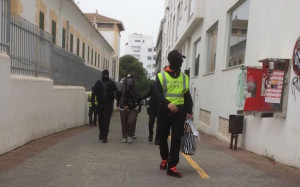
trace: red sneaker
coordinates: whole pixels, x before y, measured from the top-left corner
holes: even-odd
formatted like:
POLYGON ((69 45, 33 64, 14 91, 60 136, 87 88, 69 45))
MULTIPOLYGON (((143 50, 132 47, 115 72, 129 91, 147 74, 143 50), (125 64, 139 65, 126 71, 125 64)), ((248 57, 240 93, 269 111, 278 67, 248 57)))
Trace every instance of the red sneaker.
POLYGON ((175 166, 171 168, 168 168, 167 173, 168 175, 173 176, 179 178, 183 177, 182 173, 181 173, 177 171, 176 166, 175 166))
POLYGON ((160 170, 166 170, 167 168, 167 160, 162 160, 160 166, 160 170))

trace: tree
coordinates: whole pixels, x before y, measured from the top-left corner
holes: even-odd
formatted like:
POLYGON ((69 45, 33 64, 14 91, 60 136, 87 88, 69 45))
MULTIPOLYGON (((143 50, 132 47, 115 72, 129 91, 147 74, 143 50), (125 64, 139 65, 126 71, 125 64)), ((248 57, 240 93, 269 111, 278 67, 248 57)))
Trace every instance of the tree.
POLYGON ((136 86, 139 91, 143 94, 149 90, 151 82, 147 78, 147 72, 143 67, 142 63, 140 62, 134 57, 130 55, 125 55, 120 58, 119 72, 119 76, 120 78, 124 78, 129 74, 130 74, 134 76, 136 86))

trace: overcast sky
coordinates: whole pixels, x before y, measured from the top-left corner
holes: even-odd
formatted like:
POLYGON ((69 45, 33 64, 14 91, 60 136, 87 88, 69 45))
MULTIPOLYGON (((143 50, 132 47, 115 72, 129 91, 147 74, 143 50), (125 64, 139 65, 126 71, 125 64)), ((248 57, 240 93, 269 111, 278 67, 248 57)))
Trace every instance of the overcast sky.
POLYGON ((157 36, 160 22, 163 18, 164 12, 164 4, 165 0, 74 0, 78 4, 81 10, 85 13, 95 13, 97 8, 99 14, 115 19, 122 21, 126 31, 121 32, 121 50, 120 52, 123 57, 125 49, 125 44, 128 39, 128 35, 135 33, 152 36, 155 44, 157 36))

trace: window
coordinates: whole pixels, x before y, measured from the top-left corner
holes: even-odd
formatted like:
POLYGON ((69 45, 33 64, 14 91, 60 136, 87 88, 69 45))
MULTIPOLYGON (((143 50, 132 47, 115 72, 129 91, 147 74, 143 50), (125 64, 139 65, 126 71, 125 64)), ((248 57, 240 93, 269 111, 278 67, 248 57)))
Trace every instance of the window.
POLYGON ((148 52, 152 52, 152 48, 148 48, 148 52))
POLYGON ((135 40, 135 42, 141 42, 141 40, 135 40))
POLYGON ((79 57, 80 49, 80 40, 81 39, 77 38, 77 46, 76 50, 77 48, 77 53, 76 53, 79 57))
POLYGON ((98 54, 98 67, 100 67, 100 54, 98 54))
POLYGON ((102 28, 106 28, 113 29, 113 24, 111 23, 98 23, 97 26, 102 28))
POLYGON ((247 37, 248 24, 249 12, 249 0, 244 1, 244 0, 240 3, 239 5, 230 12, 230 25, 229 29, 230 32, 229 37, 228 48, 227 67, 230 67, 238 65, 243 64, 245 60, 246 45, 247 37))
POLYGON ((93 66, 93 50, 92 48, 91 57, 91 63, 93 66))
POLYGON ((95 50, 95 66, 97 66, 97 52, 95 50))
POLYGON ((176 26, 176 30, 175 35, 176 33, 176 40, 178 38, 178 34, 179 22, 181 18, 181 3, 179 3, 177 9, 177 17, 176 26))
POLYGON ((85 58, 85 43, 83 41, 82 48, 82 58, 85 58))
POLYGON ((140 52, 140 47, 138 46, 132 46, 131 49, 135 52, 140 52))
POLYGON ((52 41, 55 45, 56 43, 56 23, 53 19, 52 21, 52 41))
POLYGON ((151 56, 149 56, 148 55, 147 60, 151 60, 151 56))
POLYGON ((200 39, 198 40, 194 43, 194 52, 193 50, 194 57, 193 55, 194 63, 194 76, 198 76, 199 72, 200 56, 200 39))
POLYGON ((89 64, 90 53, 90 49, 88 45, 88 55, 87 53, 88 60, 87 60, 89 64))
POLYGON ((65 47, 66 34, 66 30, 67 29, 63 28, 62 35, 62 49, 63 47, 65 50, 66 45, 65 47))
POLYGON ((156 56, 154 54, 153 59, 154 60, 156 60, 156 56))
POLYGON ((207 33, 208 39, 207 53, 206 66, 206 73, 214 72, 215 68, 216 56, 217 40, 218 24, 219 23, 216 23, 209 29, 207 33))
POLYGON ((193 15, 194 11, 194 0, 189 0, 188 14, 188 18, 189 18, 193 15))
POLYGON ((70 34, 70 51, 73 52, 73 34, 70 34))
POLYGON ((44 30, 44 14, 41 10, 39 16, 39 28, 43 30, 44 30))
POLYGON ((151 65, 147 65, 147 68, 151 68, 151 65))

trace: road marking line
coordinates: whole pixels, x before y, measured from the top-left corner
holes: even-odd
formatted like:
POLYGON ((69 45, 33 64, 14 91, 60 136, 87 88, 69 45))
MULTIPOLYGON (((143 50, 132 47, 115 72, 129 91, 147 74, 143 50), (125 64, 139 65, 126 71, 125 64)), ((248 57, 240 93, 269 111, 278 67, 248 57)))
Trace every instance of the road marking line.
MULTIPOLYGON (((201 178, 206 179, 210 178, 209 177, 203 169, 197 165, 197 163, 193 161, 193 159, 188 155, 184 155, 186 154, 181 153, 184 157, 189 163, 198 173, 201 177, 201 178)), ((171 136, 168 136, 168 139, 171 140, 171 136)))
POLYGON ((188 155, 186 155, 182 153, 181 153, 184 157, 190 164, 198 173, 201 177, 201 178, 206 179, 210 178, 209 177, 203 169, 198 166, 196 162, 194 162, 192 158, 188 155))

